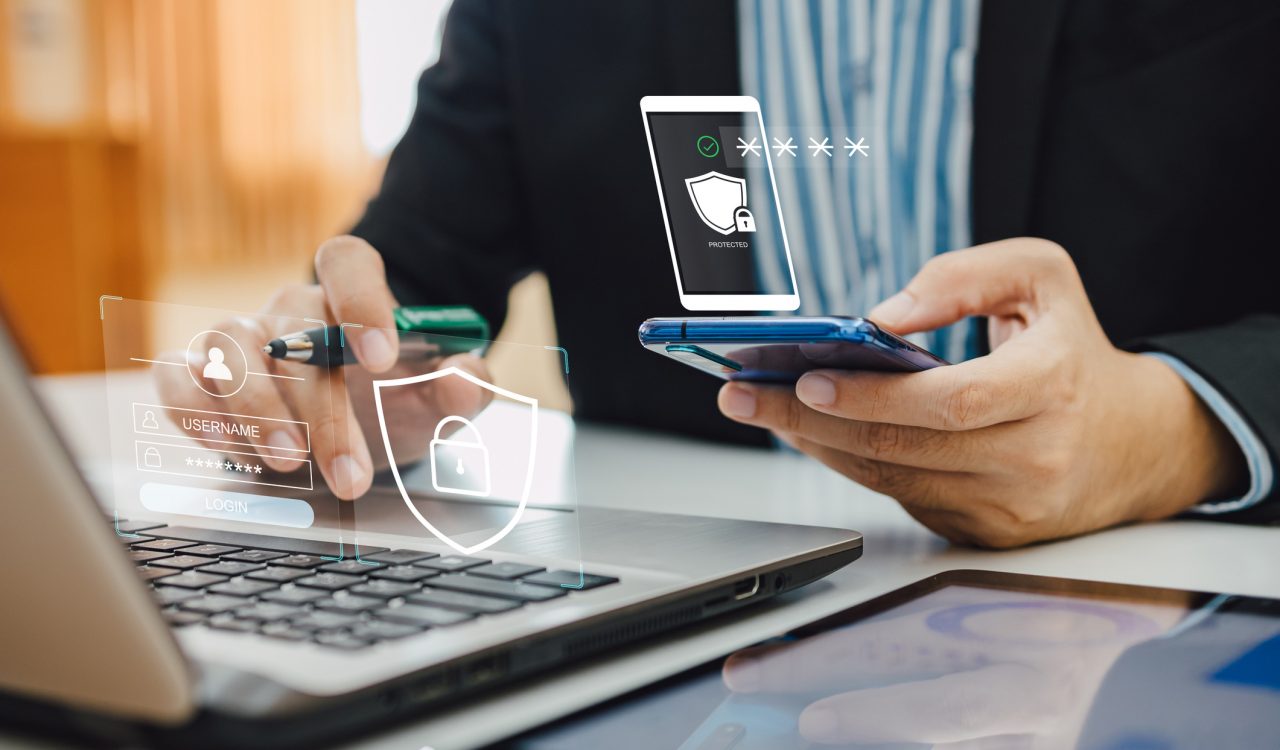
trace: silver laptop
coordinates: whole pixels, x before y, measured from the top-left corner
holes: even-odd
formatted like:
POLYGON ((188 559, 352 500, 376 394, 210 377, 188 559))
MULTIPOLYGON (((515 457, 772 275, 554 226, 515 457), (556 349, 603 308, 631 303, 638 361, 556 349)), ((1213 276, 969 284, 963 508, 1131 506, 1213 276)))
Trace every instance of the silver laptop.
MULTIPOLYGON (((571 512, 588 551, 577 570, 538 557, 487 550, 468 557, 426 540, 397 547, 368 541, 356 560, 351 549, 288 530, 205 523, 189 517, 116 518, 97 501, 31 388, 21 354, 0 326, 0 470, 5 478, 0 583, 6 602, 0 622, 0 724, 78 735, 106 736, 114 744, 167 744, 188 747, 315 746, 396 718, 447 708, 448 703, 683 626, 713 618, 807 584, 859 558, 862 536, 855 531, 594 508, 571 512)), ((558 515, 550 512, 540 528, 554 530, 558 515)))

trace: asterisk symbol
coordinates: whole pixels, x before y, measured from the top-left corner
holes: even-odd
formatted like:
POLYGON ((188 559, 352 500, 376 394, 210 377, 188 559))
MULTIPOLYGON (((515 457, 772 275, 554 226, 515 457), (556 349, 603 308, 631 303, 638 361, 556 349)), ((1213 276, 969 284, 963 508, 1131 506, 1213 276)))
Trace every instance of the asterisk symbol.
POLYGON ((229 471, 232 467, 232 463, 228 460, 223 465, 224 469, 229 471))
POLYGON ((845 140, 846 144, 845 147, 849 152, 848 156, 852 157, 855 152, 859 153, 864 157, 870 156, 866 150, 870 147, 864 144, 865 138, 860 138, 855 144, 850 138, 846 137, 845 140))
POLYGON ((813 138, 809 138, 810 143, 809 147, 813 153, 811 154, 814 158, 821 152, 829 157, 832 156, 832 147, 829 142, 829 138, 824 138, 820 144, 813 138))
POLYGON ((749 143, 742 138, 738 137, 738 144, 737 148, 741 151, 740 156, 744 159, 748 153, 758 156, 760 155, 760 146, 757 142, 757 138, 753 137, 749 143))
POLYGON ((262 474, 262 466, 257 464, 254 468, 254 472, 258 474, 262 474))
POLYGON ((776 136, 774 139, 775 144, 774 147, 777 151, 777 154, 780 158, 784 152, 793 157, 796 157, 796 146, 793 141, 793 138, 789 137, 784 145, 776 136))
POLYGON ((193 459, 190 457, 186 457, 185 462, 187 466, 192 466, 193 464, 193 459))
POLYGON ((239 463, 235 463, 237 464, 234 464, 235 470, 238 472, 243 471, 243 465, 239 463))

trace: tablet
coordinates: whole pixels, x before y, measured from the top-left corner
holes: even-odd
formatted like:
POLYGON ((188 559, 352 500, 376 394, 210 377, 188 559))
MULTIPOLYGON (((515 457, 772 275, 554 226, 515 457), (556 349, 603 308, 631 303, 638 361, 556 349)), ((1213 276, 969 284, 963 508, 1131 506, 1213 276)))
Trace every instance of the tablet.
POLYGON ((645 96, 640 103, 681 303, 687 310, 756 311, 796 310, 800 304, 777 193, 769 147, 757 99, 747 96, 645 96))
POLYGON ((1280 601, 1254 598, 980 571, 952 571, 922 581, 520 737, 505 745, 530 750, 590 747, 701 750, 784 750, 816 747, 897 748, 941 747, 1086 748, 1099 750, 1280 747, 1280 601))

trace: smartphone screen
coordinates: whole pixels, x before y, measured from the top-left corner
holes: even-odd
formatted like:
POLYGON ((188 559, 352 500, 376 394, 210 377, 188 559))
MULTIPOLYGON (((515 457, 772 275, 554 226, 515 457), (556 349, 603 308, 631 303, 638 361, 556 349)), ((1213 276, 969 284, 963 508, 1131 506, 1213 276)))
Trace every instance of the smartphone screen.
POLYGON ((779 296, 798 301, 763 125, 758 111, 646 111, 645 115, 656 176, 682 300, 687 309, 794 309, 795 305, 776 302, 779 296), (768 291, 762 288, 757 270, 761 242, 765 251, 784 255, 787 264, 780 286, 773 283, 768 291))

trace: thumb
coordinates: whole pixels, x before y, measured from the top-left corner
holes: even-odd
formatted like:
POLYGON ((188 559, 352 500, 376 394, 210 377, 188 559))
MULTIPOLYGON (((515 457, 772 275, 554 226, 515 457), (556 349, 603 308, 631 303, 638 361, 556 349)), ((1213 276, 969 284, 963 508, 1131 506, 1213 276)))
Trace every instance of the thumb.
POLYGON ((968 316, 1027 316, 1081 285, 1073 263, 1061 246, 1046 240, 1019 237, 942 254, 928 261, 903 290, 876 306, 867 316, 883 326, 901 335, 948 326, 968 316))

